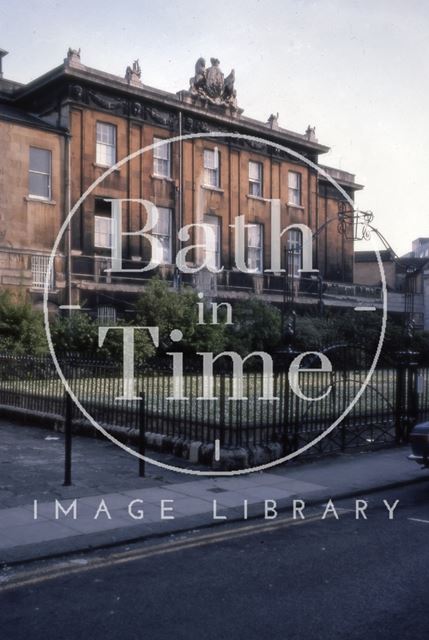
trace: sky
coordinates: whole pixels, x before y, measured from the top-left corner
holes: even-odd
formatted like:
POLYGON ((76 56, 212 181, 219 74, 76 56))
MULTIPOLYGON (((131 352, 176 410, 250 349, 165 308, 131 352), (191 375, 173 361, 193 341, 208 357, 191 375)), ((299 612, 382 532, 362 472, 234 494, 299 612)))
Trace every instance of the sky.
MULTIPOLYGON (((355 199, 360 209, 374 211, 374 223, 400 255, 410 250, 413 238, 429 235, 429 123, 427 117, 429 98, 429 3, 425 0, 235 0, 211 2, 126 0, 112 2, 96 0, 58 2, 53 0, 20 1, 0 0, 0 47, 10 52, 4 60, 4 77, 25 83, 62 63, 69 46, 81 49, 81 61, 85 65, 123 76, 128 65, 139 57, 143 83, 173 92, 188 88, 197 58, 218 57, 225 75, 234 67, 239 105, 248 116, 266 121, 270 113, 279 112, 279 125, 302 134, 309 124, 316 127, 318 141, 332 148, 329 154, 320 157, 320 162, 354 173, 358 182, 366 186, 355 199)), ((356 250, 371 248, 357 244, 356 250)))

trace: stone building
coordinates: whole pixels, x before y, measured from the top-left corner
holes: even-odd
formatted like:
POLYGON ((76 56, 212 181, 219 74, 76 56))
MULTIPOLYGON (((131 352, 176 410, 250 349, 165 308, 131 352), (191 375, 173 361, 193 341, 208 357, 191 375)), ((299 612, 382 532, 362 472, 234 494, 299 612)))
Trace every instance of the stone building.
MULTIPOLYGON (((407 317, 412 320, 416 328, 429 331, 429 239, 419 238, 412 242, 412 250, 404 256, 398 257, 391 248, 379 251, 385 276, 389 311, 396 314, 407 317)), ((355 285, 360 286, 381 287, 379 266, 374 251, 358 251, 355 255, 354 273, 355 285)))
MULTIPOLYGON (((62 64, 25 85, 0 78, 0 140, 5 151, 0 160, 0 284, 23 289, 38 301, 47 257, 68 210, 92 187, 73 217, 70 237, 65 234, 58 247, 50 294, 51 305, 80 304, 107 318, 132 306, 147 280, 157 272, 174 286, 189 283, 215 297, 236 298, 255 293, 280 304, 285 290, 284 276, 269 272, 271 260, 271 200, 280 200, 281 228, 305 224, 314 233, 313 266, 324 283, 324 303, 343 306, 342 287, 346 287, 348 304, 355 305, 355 297, 363 294, 353 288, 353 240, 338 230, 338 206, 343 197, 330 181, 331 176, 352 199, 359 186, 352 174, 318 164, 329 148, 318 141, 313 127, 300 134, 280 127, 278 115, 270 115, 265 123, 245 116, 238 104, 234 71, 225 77, 215 57, 207 68, 204 59, 198 59, 189 89, 173 94, 146 85, 138 60, 127 68, 123 78, 85 66, 78 51, 70 49, 62 64), (150 272, 140 270, 147 265, 151 254, 149 242, 135 233, 145 225, 146 209, 136 202, 124 202, 122 235, 122 265, 128 272, 105 271, 111 267, 112 222, 111 199, 148 200, 158 207, 159 218, 153 233, 159 241, 157 256, 152 255, 158 266, 150 272), (211 226, 210 246, 189 254, 189 263, 197 265, 210 254, 210 260, 225 269, 216 276, 204 270, 195 274, 178 273, 174 258, 181 247, 177 233, 182 226, 202 222, 211 226), (252 274, 243 273, 235 267, 234 234, 230 226, 237 215, 244 215, 247 227, 245 257, 252 274), (117 162, 144 147, 180 136, 189 137, 160 145, 111 170, 94 188, 92 184, 117 162), (323 167, 323 175, 301 159, 323 167), (224 137, 209 137, 209 132, 225 133, 224 137), (227 137, 232 133, 246 137, 227 137)), ((303 232, 295 226, 281 237, 283 263, 298 298, 305 304, 316 302, 310 285, 301 286, 299 269, 303 266, 303 232)), ((194 228, 187 244, 199 243, 194 228)))
MULTIPOLYGON (((24 293, 37 305, 41 301, 49 255, 62 220, 65 208, 63 175, 61 169, 64 165, 66 135, 65 131, 16 106, 4 96, 0 106, 0 181, 0 287, 24 293)), ((55 263, 56 275, 52 274, 49 284, 51 301, 54 306, 61 300, 60 290, 64 288, 64 262, 60 253, 55 263)), ((4 94, 8 89, 17 90, 18 85, 0 80, 0 87, 4 94)))

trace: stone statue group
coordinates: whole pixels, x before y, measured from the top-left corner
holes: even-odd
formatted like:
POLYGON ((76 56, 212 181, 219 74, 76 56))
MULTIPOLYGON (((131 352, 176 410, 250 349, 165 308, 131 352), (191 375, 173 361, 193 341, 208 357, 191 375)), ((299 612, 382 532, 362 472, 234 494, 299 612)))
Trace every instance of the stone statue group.
POLYGON ((211 58, 211 66, 207 69, 205 59, 201 57, 197 61, 195 67, 195 76, 190 79, 190 89, 191 93, 206 99, 214 104, 219 104, 236 108, 236 92, 234 88, 235 76, 235 72, 233 68, 229 75, 225 78, 219 66, 220 62, 217 58, 211 58))

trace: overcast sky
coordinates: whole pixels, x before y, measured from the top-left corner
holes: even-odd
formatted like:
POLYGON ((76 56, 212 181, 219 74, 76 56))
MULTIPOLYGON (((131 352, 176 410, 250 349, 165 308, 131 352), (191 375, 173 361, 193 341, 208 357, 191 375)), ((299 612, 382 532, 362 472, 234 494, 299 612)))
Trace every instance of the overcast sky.
POLYGON ((428 174, 429 136, 428 108, 429 98, 429 2, 422 0, 260 0, 218 0, 214 2, 124 0, 22 1, 0 0, 0 47, 11 52, 4 62, 5 77, 25 83, 61 63, 69 46, 82 49, 82 63, 121 76, 135 57, 140 59, 143 82, 172 92, 187 88, 198 57, 219 57, 224 74, 235 68, 239 106, 245 109, 245 114, 265 121, 271 112, 279 112, 281 126, 303 133, 308 124, 314 125, 320 142, 331 147, 331 152, 319 161, 356 173, 356 179, 366 187, 357 197, 359 207, 374 210, 376 224, 399 254, 408 251, 414 237, 429 236, 428 174))

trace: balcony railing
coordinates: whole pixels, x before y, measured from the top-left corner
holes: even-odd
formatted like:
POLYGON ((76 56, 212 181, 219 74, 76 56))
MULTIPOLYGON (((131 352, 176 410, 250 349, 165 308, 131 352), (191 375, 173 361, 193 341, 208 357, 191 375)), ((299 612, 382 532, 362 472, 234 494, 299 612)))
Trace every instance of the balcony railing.
POLYGON ((110 272, 105 270, 112 266, 108 257, 78 255, 72 257, 72 278, 73 282, 82 281, 87 281, 97 284, 111 285, 115 287, 126 284, 138 287, 143 286, 156 275, 171 284, 180 283, 202 289, 214 295, 221 291, 230 291, 245 292, 257 294, 290 295, 306 298, 318 298, 322 296, 349 298, 370 298, 374 300, 381 300, 381 290, 380 286, 374 286, 321 280, 316 274, 302 274, 298 277, 272 274, 268 273, 258 274, 247 274, 237 270, 224 270, 218 274, 212 274, 208 272, 200 272, 196 274, 189 274, 179 273, 173 265, 162 265, 150 271, 138 271, 146 264, 128 260, 123 260, 123 269, 133 269, 135 272, 110 272))

